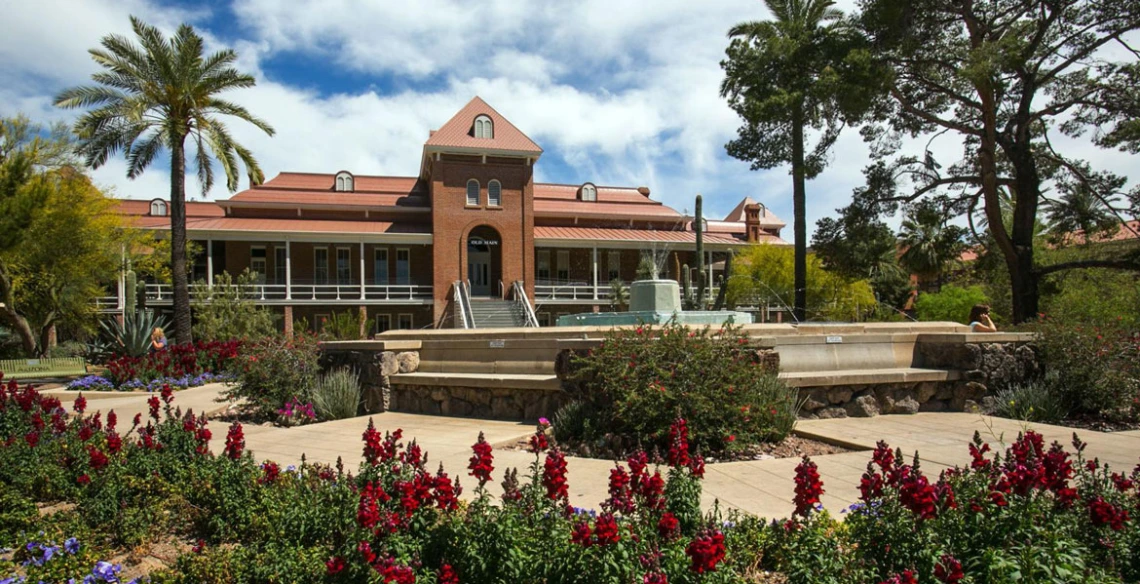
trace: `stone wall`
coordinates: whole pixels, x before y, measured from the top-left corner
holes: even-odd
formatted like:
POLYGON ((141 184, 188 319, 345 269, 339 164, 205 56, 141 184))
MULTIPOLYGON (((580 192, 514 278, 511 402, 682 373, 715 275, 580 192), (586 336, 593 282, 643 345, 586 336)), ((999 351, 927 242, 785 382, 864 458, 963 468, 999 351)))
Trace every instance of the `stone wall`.
POLYGON ((834 385, 823 387, 800 387, 800 396, 804 404, 800 415, 809 419, 853 417, 869 417, 882 414, 913 414, 919 412, 961 411, 969 412, 989 409, 994 394, 1010 386, 1039 376, 1042 370, 1036 348, 1032 344, 1023 342, 979 343, 919 342, 916 346, 916 367, 951 370, 960 373, 958 379, 926 382, 847 385, 834 385))
POLYGON ((320 364, 323 372, 343 367, 347 367, 357 372, 362 389, 362 409, 364 413, 378 413, 392 410, 390 376, 399 373, 409 373, 417 371, 419 367, 419 351, 398 351, 341 350, 327 348, 321 353, 320 364))
POLYGON ((401 412, 507 420, 532 420, 541 417, 551 418, 565 401, 563 392, 546 390, 479 387, 396 385, 391 388, 391 410, 401 412))

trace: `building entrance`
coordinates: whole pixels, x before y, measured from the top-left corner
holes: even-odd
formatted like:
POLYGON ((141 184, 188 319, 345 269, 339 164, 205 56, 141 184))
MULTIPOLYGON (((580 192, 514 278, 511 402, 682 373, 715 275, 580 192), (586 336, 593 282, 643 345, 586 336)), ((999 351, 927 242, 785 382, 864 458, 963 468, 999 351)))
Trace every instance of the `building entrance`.
POLYGON ((467 242, 468 278, 471 296, 486 297, 501 296, 503 292, 500 288, 501 272, 501 265, 500 258, 501 248, 499 235, 493 228, 483 226, 472 229, 467 242))

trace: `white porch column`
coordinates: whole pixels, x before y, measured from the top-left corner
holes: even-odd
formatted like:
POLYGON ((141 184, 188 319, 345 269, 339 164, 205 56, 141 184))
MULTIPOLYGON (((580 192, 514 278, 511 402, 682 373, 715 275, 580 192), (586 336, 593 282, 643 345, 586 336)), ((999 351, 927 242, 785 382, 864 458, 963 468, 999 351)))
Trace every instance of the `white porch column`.
POLYGON ((364 300, 366 296, 365 251, 365 245, 362 240, 359 245, 360 249, 359 267, 360 265, 360 296, 361 300, 364 300))
POLYGON ((598 251, 596 246, 592 248, 592 279, 593 299, 598 300, 598 251))
POLYGON ((212 287, 213 285, 214 270, 213 261, 213 243, 212 239, 207 239, 207 284, 212 287))
POLYGON ((285 254, 286 296, 287 301, 288 300, 292 299, 291 292, 291 284, 292 280, 291 275, 291 253, 290 242, 287 238, 285 241, 285 254))

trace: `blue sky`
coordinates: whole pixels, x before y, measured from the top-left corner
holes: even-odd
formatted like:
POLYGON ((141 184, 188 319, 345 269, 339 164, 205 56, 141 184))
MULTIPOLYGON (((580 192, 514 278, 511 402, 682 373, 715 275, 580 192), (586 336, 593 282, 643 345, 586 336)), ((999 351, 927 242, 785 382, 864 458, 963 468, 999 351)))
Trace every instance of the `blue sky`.
MULTIPOLYGON (((62 88, 87 82, 96 68, 85 52, 108 33, 128 34, 131 13, 169 32, 184 21, 196 26, 212 48, 231 47, 239 53, 239 67, 259 79, 257 87, 228 95, 270 122, 279 132, 273 139, 236 120, 230 128, 257 156, 268 177, 283 171, 334 172, 343 168, 358 174, 415 175, 427 132, 440 126, 475 95, 481 96, 546 150, 536 170, 539 181, 651 187, 653 197, 679 209, 692 209, 695 194, 704 194, 707 217, 723 216, 745 195, 763 202, 788 222, 791 218, 791 184, 786 167, 757 172, 725 154, 724 144, 733 138, 740 121, 718 94, 726 30, 737 22, 769 17, 760 0, 554 1, 482 0, 288 0, 213 0, 201 3, 164 0, 41 0, 6 4, 0 44, 0 115, 26 114, 39 121, 72 120, 78 114, 52 108, 51 97, 62 88)), ((855 130, 848 130, 836 145, 829 168, 808 186, 809 234, 817 219, 846 204, 868 161, 866 148, 855 130)), ((148 198, 169 194, 167 169, 159 164, 134 182, 125 178, 125 163, 117 158, 93 174, 100 183, 121 197, 148 198)), ((1129 156, 1098 152, 1097 161, 1128 175, 1134 166, 1129 156)), ((222 184, 208 194, 210 200, 229 197, 222 184)), ((954 154, 958 146, 951 141, 934 147, 954 154)))

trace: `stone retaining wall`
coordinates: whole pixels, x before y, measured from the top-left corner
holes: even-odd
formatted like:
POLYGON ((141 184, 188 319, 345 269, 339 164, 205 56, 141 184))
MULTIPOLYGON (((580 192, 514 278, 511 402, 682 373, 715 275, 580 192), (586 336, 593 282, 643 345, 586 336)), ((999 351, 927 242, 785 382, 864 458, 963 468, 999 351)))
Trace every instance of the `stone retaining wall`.
POLYGON ((399 373, 410 373, 418 370, 420 360, 418 351, 379 351, 326 349, 322 353, 319 362, 322 370, 327 371, 343 367, 347 367, 357 372, 362 389, 362 409, 364 413, 379 413, 392 410, 390 376, 399 373))
POLYGON ((529 389, 445 386, 393 385, 391 389, 391 411, 505 420, 532 420, 541 417, 552 418, 565 401, 565 392, 529 389))

